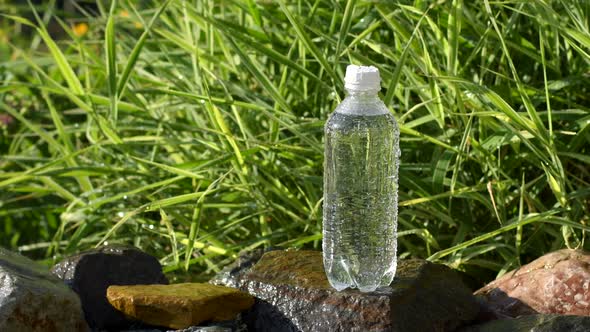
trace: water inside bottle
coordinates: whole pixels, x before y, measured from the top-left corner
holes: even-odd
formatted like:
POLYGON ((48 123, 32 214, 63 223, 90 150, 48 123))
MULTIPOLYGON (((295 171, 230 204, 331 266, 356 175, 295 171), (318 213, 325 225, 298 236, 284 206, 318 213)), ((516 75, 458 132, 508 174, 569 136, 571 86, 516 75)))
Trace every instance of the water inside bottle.
POLYGON ((350 287, 366 292, 374 290, 380 286, 389 285, 394 277, 396 268, 397 230, 397 206, 399 151, 399 132, 393 116, 388 112, 375 112, 371 115, 334 112, 326 125, 324 185, 324 224, 323 236, 324 264, 328 278, 332 286, 338 290, 350 287))

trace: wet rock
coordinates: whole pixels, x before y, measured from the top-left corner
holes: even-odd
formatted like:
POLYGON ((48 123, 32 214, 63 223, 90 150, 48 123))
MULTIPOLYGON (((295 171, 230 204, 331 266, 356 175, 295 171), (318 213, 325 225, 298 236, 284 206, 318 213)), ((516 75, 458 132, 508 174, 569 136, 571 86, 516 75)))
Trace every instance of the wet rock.
POLYGON ((254 303, 254 298, 248 294, 233 288, 205 283, 180 283, 182 284, 163 285, 110 286, 107 291, 107 297, 112 306, 124 313, 125 315, 151 325, 162 326, 178 329, 184 329, 201 323, 205 321, 221 321, 233 319, 242 311, 251 307, 254 303))
POLYGON ((496 320, 483 324, 462 329, 457 332, 527 332, 531 331, 538 332, 585 332, 590 331, 590 317, 584 316, 545 314, 537 314, 533 315, 529 315, 516 318, 496 320))
POLYGON ((397 275, 390 287, 383 287, 372 293, 364 293, 354 290, 338 292, 330 287, 324 272, 321 252, 313 251, 273 251, 265 253, 262 257, 250 270, 234 281, 240 288, 257 297, 255 305, 242 315, 250 330, 259 331, 422 331, 452 331, 474 319, 478 313, 479 307, 470 290, 462 282, 459 276, 447 267, 422 260, 403 260, 398 263, 397 275))
POLYGON ((160 284, 167 284, 168 282, 157 259, 133 247, 119 246, 105 246, 100 248, 81 253, 63 260, 52 268, 52 273, 60 278, 78 294, 81 300, 86 319, 90 326, 97 329, 128 328, 130 323, 123 314, 113 308, 106 299, 106 290, 111 285, 160 284))
POLYGON ((247 326, 243 321, 241 317, 241 312, 233 318, 235 319, 230 320, 214 322, 203 323, 196 326, 192 326, 185 329, 173 330, 169 330, 165 332, 248 332, 247 326))
POLYGON ((477 301, 479 305, 479 312, 472 324, 482 324, 486 322, 494 320, 512 318, 512 317, 503 314, 496 311, 486 300, 481 297, 476 297, 477 301))
POLYGON ((210 282, 214 284, 237 288, 244 276, 255 263, 259 261, 262 256, 267 250, 261 249, 257 249, 247 252, 241 252, 233 263, 227 266, 214 277, 210 282))
POLYGON ((231 328, 222 326, 217 326, 213 325, 215 326, 195 326, 185 329, 181 330, 167 331, 170 332, 230 332, 235 331, 231 328))
POLYGON ((510 272, 479 290, 475 294, 484 298, 495 312, 512 317, 540 313, 551 314, 582 315, 586 316, 590 315, 590 253, 579 250, 564 249, 545 255, 530 263, 510 272))
POLYGON ((78 296, 59 280, 50 274, 48 270, 29 259, 0 247, 0 331, 29 331, 33 332, 58 331, 88 331, 78 296))

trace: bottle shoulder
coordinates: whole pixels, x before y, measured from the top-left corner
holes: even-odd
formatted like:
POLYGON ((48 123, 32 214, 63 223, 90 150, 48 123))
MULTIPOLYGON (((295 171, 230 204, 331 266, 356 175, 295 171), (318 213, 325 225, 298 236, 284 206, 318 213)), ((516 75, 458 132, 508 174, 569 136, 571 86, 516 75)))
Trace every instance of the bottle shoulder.
POLYGON ((343 113, 336 111, 331 114, 325 125, 326 132, 339 131, 360 130, 360 131, 380 128, 390 130, 394 132, 399 132, 399 126, 393 115, 387 110, 387 112, 383 113, 366 115, 366 114, 343 113))
POLYGON ((334 113, 350 114, 359 115, 374 115, 391 114, 387 108, 381 99, 376 96, 372 97, 361 97, 348 95, 335 109, 334 113))
POLYGON ((382 119, 386 119, 386 122, 392 122, 396 128, 398 126, 395 118, 391 113, 382 100, 375 95, 374 97, 366 97, 360 98, 348 95, 335 109, 329 117, 328 122, 332 122, 335 120, 343 120, 343 116, 348 115, 347 119, 352 119, 356 117, 366 117, 368 119, 374 116, 381 116, 382 119))

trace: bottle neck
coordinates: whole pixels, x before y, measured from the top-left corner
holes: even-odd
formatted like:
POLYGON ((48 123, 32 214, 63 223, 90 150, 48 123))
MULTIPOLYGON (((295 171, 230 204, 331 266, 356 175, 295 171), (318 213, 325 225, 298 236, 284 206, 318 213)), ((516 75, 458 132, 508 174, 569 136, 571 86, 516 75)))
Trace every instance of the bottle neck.
POLYGON ((380 115, 389 113, 389 111, 383 102, 378 96, 379 88, 367 90, 354 89, 346 88, 347 93, 346 96, 335 110, 338 113, 360 115, 380 115))
POLYGON ((366 99, 373 98, 377 98, 379 90, 377 89, 368 90, 364 90, 346 89, 348 97, 349 96, 355 98, 368 98, 366 99))

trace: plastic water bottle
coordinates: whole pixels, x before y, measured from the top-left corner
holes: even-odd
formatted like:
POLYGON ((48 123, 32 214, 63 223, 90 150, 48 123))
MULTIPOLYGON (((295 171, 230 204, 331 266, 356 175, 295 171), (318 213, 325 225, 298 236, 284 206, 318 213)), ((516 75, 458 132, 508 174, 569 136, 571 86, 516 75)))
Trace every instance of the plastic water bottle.
POLYGON ((325 126, 324 202, 323 213, 323 260, 326 273, 330 284, 339 291, 349 287, 358 289, 363 292, 370 292, 381 286, 389 286, 393 279, 396 271, 398 193, 399 139, 399 129, 396 121, 378 95, 380 88, 380 78, 378 69, 372 66, 349 65, 346 70, 345 87, 348 93, 346 97, 329 118, 325 126))

